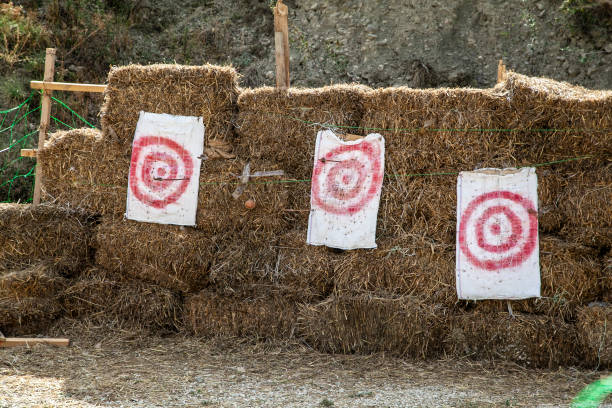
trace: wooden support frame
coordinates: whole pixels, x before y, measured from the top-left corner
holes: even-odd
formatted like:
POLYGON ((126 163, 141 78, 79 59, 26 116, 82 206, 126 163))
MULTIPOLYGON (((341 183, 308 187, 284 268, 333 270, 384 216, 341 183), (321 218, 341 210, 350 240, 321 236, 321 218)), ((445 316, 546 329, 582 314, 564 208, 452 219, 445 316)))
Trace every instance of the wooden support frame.
MULTIPOLYGON (((51 90, 44 90, 43 93, 41 105, 41 118, 39 130, 38 150, 43 149, 50 120, 51 106, 51 90)), ((44 81, 49 82, 53 81, 54 77, 56 54, 56 48, 47 48, 46 51, 44 81)), ((35 175, 35 181, 33 197, 33 206, 40 204, 41 192, 42 172, 41 167, 37 164, 35 175)))
POLYGON ((274 20, 275 42, 276 72, 276 86, 280 89, 288 89, 290 85, 289 64, 290 60, 288 30, 288 7, 280 0, 279 0, 274 8, 274 20))
POLYGON ((32 81, 31 80, 30 85, 31 89, 39 89, 51 91, 54 90, 64 91, 79 92, 88 92, 101 93, 106 90, 106 85, 92 84, 67 83, 59 82, 32 81))
POLYGON ((45 344, 60 347, 68 347, 70 343, 70 340, 66 338, 28 338, 0 337, 0 348, 6 348, 22 346, 29 346, 37 344, 45 344))

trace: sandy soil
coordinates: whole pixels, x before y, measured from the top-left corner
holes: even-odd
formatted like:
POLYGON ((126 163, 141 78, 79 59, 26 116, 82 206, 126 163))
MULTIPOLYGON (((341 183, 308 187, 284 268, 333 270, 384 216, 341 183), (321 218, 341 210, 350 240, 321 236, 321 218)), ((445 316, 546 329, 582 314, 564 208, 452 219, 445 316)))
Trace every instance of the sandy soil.
POLYGON ((94 334, 80 337, 72 337, 72 345, 65 349, 39 345, 29 348, 0 349, 0 407, 247 407, 418 407, 567 406, 573 397, 587 384, 611 373, 607 372, 587 372, 569 368, 557 370, 528 370, 508 363, 457 361, 413 362, 388 358, 384 356, 332 356, 318 353, 298 344, 251 344, 232 339, 207 340, 178 337, 136 337, 126 333, 94 334))

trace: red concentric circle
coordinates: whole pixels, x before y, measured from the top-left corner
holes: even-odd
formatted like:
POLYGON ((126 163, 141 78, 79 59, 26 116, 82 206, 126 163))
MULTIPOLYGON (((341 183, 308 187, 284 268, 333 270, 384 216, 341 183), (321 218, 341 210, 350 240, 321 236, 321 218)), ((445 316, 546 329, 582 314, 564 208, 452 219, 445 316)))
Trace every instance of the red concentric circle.
POLYGON ((340 146, 330 151, 323 157, 316 161, 313 172, 311 193, 313 204, 330 213, 341 215, 352 215, 359 211, 378 194, 382 185, 383 171, 380 156, 380 149, 376 143, 365 140, 359 143, 340 146))
POLYGON ((193 173, 193 161, 189 152, 176 142, 168 138, 157 136, 145 136, 138 139, 134 144, 130 166, 129 185, 134 196, 140 201, 149 206, 159 209, 163 208, 179 199, 188 187, 193 173))
POLYGON ((460 250, 474 266, 491 271, 518 266, 526 260, 532 253, 537 244, 538 227, 537 212, 532 202, 519 194, 508 191, 493 191, 479 196, 471 201, 461 216, 458 239, 460 250))

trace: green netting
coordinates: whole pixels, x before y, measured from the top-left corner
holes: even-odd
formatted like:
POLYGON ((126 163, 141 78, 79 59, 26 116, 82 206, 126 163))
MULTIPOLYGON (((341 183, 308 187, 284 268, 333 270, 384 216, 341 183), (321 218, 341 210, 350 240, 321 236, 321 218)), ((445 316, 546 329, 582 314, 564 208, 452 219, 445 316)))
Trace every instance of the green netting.
MULTIPOLYGON (((37 113, 40 109, 40 91, 32 93, 20 104, 12 108, 0 111, 0 203, 13 202, 32 202, 36 162, 35 158, 21 157, 20 150, 26 148, 36 148, 38 141, 38 128, 40 119, 37 113)), ((73 129, 84 125, 95 128, 90 122, 70 108, 66 103, 55 97, 51 97, 52 101, 52 108, 60 108, 58 112, 51 115, 52 123, 50 123, 49 132, 65 129, 73 129)))

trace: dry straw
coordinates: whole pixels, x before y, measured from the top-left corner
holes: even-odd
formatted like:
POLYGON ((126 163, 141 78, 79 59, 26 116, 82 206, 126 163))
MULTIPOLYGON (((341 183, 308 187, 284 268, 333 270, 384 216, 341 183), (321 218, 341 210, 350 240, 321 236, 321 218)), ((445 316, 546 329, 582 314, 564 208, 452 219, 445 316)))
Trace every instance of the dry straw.
POLYGON ((160 64, 148 66, 132 65, 112 68, 109 75, 102 112, 102 124, 105 140, 115 140, 117 149, 129 153, 140 111, 178 115, 203 117, 207 140, 216 140, 231 141, 233 137, 232 119, 235 112, 235 105, 238 95, 237 73, 233 68, 210 65, 195 66, 167 65, 160 64))
POLYGON ((119 218, 103 217, 96 234, 96 264, 115 272, 154 283, 169 289, 187 292, 198 290, 206 286, 212 257, 216 250, 213 239, 207 234, 191 228, 135 222, 119 218))
POLYGON ((581 308, 578 315, 577 325, 582 347, 584 347, 586 363, 590 366, 595 366, 599 368, 612 368, 612 305, 603 303, 599 305, 596 304, 581 308))
POLYGON ((176 293, 158 286, 131 279, 94 267, 87 270, 59 295, 63 312, 66 317, 86 319, 92 322, 102 323, 124 327, 136 328, 141 330, 152 329, 176 330, 181 325, 182 307, 181 298, 176 293))
POLYGON ((577 365, 582 362, 582 351, 577 347, 578 339, 575 326, 566 322, 562 319, 544 315, 516 314, 512 317, 507 313, 491 313, 470 312, 453 315, 448 322, 448 334, 443 340, 445 354, 456 357, 466 357, 474 359, 499 359, 513 362, 527 367, 554 368, 561 366, 577 365))
POLYGON ((409 297, 385 298, 369 295, 333 296, 319 303, 300 307, 297 332, 310 345, 320 351, 334 353, 356 353, 363 354, 384 352, 389 355, 404 357, 423 358, 437 357, 441 354, 442 339, 446 329, 445 322, 446 318, 444 309, 417 301, 409 297))
POLYGON ((5 272, 0 272, 0 298, 14 297, 17 298, 38 297, 53 298, 56 294, 67 286, 68 280, 62 275, 61 270, 51 262, 47 261, 32 265, 24 269, 12 270, 5 272))
POLYGON ((260 340, 273 339, 286 339, 293 336, 297 311, 296 304, 289 302, 282 297, 267 297, 263 296, 252 298, 237 299, 229 297, 224 297, 209 291, 203 291, 187 298, 184 306, 186 327, 193 334, 206 337, 225 336, 234 336, 247 337, 260 340))
POLYGON ((81 210, 75 209, 69 209, 48 205, 35 206, 20 204, 0 204, 0 271, 8 269, 16 269, 28 264, 34 264, 40 261, 48 261, 68 271, 78 271, 83 264, 89 261, 91 254, 90 248, 93 220, 81 210))

